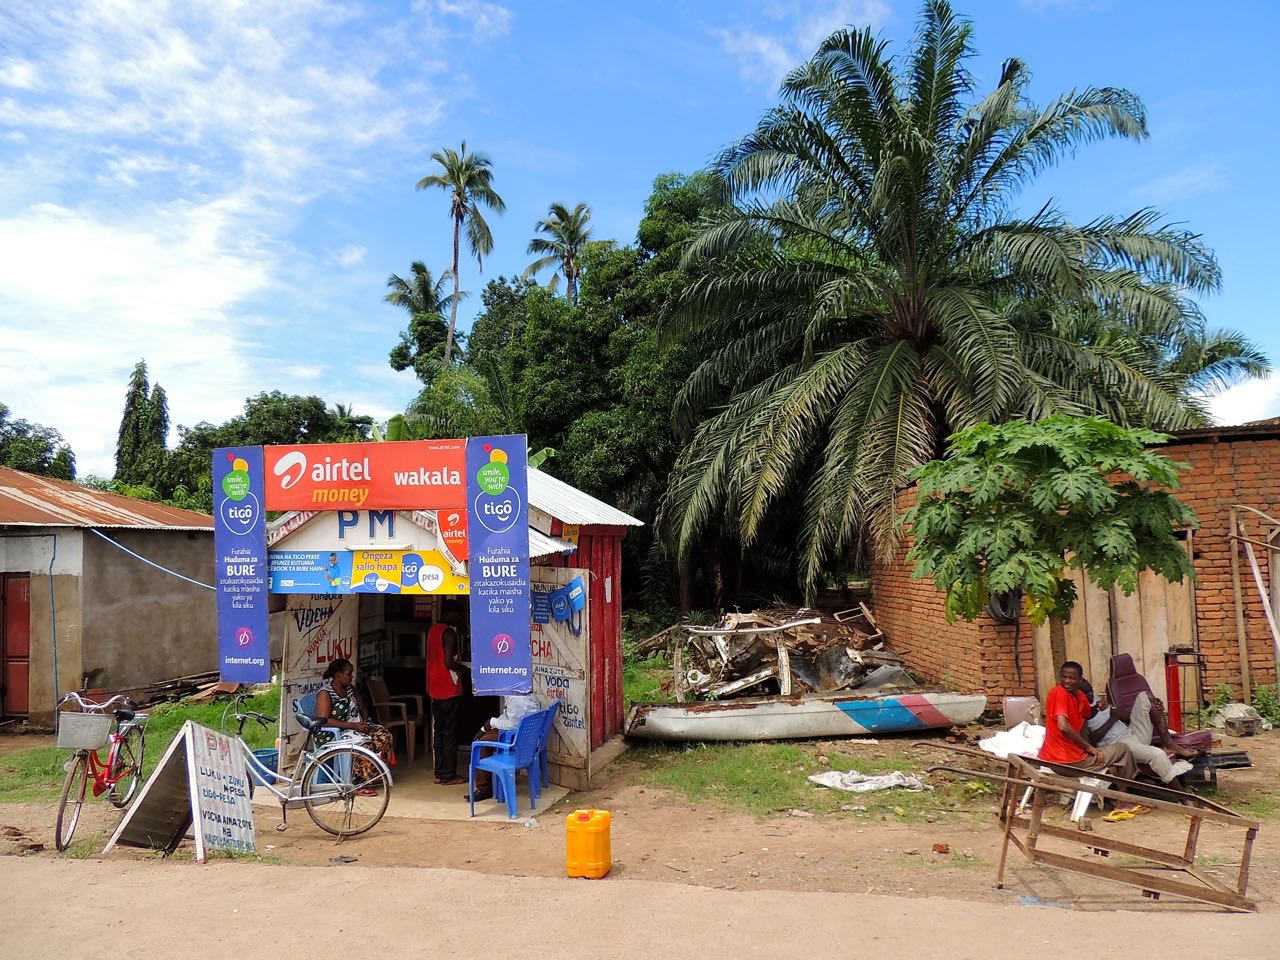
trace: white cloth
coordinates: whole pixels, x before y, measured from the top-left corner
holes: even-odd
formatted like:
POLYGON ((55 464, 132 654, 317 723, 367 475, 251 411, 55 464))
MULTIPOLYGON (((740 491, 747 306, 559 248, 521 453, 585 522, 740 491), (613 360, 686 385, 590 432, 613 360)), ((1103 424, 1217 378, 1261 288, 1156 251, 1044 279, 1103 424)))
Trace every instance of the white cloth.
POLYGON ((512 730, 516 728, 522 718, 541 709, 540 705, 534 697, 523 695, 503 697, 503 709, 500 716, 493 718, 489 721, 491 728, 499 730, 512 730))
POLYGON ((1044 742, 1046 731, 1044 726, 1023 721, 1007 731, 1001 731, 988 738, 979 741, 979 747, 983 750, 1003 759, 1011 755, 1037 758, 1044 742))
POLYGON ((918 777, 897 771, 881 775, 865 775, 855 771, 842 772, 834 770, 808 776, 808 781, 825 787, 850 792, 874 792, 894 788, 901 788, 916 792, 932 789, 918 777))
MULTIPOLYGON (((1100 747, 1104 747, 1117 742, 1130 734, 1129 726, 1117 718, 1101 739, 1096 745, 1100 747)), ((1092 731, 1101 728, 1111 716, 1112 710, 1109 708, 1104 710, 1098 710, 1094 717, 1087 721, 1087 728, 1092 731)))

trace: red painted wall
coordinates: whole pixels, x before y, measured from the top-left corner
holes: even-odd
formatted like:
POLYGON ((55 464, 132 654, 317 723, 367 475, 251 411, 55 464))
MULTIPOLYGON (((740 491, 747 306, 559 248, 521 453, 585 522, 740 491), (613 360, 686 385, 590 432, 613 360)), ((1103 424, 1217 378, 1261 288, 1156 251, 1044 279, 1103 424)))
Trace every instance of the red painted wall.
MULTIPOLYGON (((621 637, 621 542, 627 528, 620 526, 592 525, 580 527, 577 552, 551 559, 551 566, 577 568, 589 571, 590 583, 588 588, 591 644, 591 746, 594 750, 622 729, 624 720, 621 637), (606 578, 612 578, 609 597, 606 601, 606 578)), ((553 520, 552 536, 561 536, 562 523, 553 520)))

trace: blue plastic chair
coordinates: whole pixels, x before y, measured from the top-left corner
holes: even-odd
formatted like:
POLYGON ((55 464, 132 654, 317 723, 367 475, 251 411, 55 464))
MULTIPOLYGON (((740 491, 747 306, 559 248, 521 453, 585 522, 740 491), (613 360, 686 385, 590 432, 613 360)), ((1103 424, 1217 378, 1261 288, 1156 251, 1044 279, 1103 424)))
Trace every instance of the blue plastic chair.
MULTIPOLYGON (((539 762, 535 772, 539 774, 535 788, 535 796, 540 797, 543 786, 549 782, 549 773, 548 746, 551 733, 554 728, 555 720, 562 701, 557 698, 549 707, 540 712, 544 721, 538 749, 539 762)), ((534 777, 531 773, 531 782, 534 777)))
POLYGON ((474 817, 475 773, 477 769, 489 772, 493 777, 496 797, 500 791, 506 802, 510 819, 516 819, 518 815, 518 800, 516 792, 516 775, 522 770, 530 772, 530 808, 536 808, 535 782, 537 775, 538 751, 543 725, 542 710, 527 715, 521 719, 511 742, 497 741, 474 741, 471 745, 469 776, 470 814, 474 817), (480 757, 481 750, 494 751, 490 756, 480 757))

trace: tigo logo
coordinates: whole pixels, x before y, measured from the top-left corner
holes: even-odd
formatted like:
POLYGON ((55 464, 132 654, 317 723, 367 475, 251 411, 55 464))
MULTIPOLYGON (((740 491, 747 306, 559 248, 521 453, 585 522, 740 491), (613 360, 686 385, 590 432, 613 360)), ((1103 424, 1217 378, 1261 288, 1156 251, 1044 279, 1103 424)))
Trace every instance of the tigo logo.
POLYGON ((273 471, 276 476, 281 478, 280 489, 287 490, 297 484, 306 471, 307 463, 305 455, 299 451, 293 451, 282 457, 276 464, 273 471))

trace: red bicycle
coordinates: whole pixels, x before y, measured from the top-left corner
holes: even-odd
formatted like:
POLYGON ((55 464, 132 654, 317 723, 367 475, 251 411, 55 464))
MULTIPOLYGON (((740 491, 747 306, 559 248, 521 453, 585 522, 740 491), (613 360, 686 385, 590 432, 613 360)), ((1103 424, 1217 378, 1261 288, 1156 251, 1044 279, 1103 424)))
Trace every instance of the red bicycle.
POLYGON ((74 749, 76 753, 64 765, 67 773, 57 813, 54 842, 58 851, 64 851, 71 843, 90 782, 95 797, 107 792, 108 801, 122 810, 132 801, 142 777, 145 742, 144 726, 149 715, 134 712, 127 698, 118 695, 103 703, 92 703, 74 692, 66 695, 59 703, 57 745, 74 749), (79 711, 65 711, 60 708, 69 703, 78 705, 79 711), (110 748, 105 761, 97 752, 108 744, 110 748))

